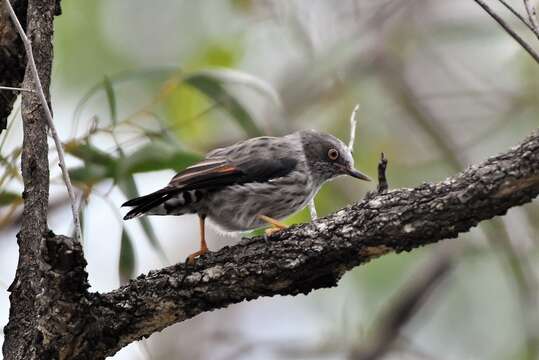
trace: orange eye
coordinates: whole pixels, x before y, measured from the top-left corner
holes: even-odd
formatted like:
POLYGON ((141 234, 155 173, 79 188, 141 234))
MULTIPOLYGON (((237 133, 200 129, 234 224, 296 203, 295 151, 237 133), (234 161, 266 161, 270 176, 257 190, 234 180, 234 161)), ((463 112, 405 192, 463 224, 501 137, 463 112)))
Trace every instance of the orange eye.
POLYGON ((333 161, 337 160, 339 156, 339 153, 337 149, 331 148, 328 152, 328 158, 333 161))

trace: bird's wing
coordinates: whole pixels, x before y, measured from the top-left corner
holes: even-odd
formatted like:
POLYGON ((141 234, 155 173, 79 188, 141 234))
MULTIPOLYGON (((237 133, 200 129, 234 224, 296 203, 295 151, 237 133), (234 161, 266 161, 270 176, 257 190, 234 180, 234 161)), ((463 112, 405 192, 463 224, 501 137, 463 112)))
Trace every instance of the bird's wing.
POLYGON ((139 215, 157 206, 171 198, 177 194, 192 190, 207 190, 220 188, 228 185, 249 183, 250 182, 263 182, 274 178, 281 177, 286 175, 295 169, 297 162, 294 158, 268 159, 252 157, 239 161, 232 161, 225 158, 208 158, 196 164, 189 167, 175 175, 167 186, 150 194, 135 198, 125 202, 122 206, 136 207, 127 213, 124 219, 129 219, 139 215))
MULTIPOLYGON (((238 156, 238 149, 244 149, 248 148, 254 150, 255 154, 253 154, 256 158, 258 155, 256 149, 253 149, 253 145, 257 144, 259 145, 263 142, 267 145, 274 144, 280 142, 282 142, 282 138, 267 136, 263 136, 240 141, 234 144, 225 147, 217 148, 207 153, 206 158, 217 158, 224 157, 233 159, 238 156)), ((261 149, 259 146, 258 150, 259 152, 261 149)))
POLYGON ((225 158, 214 157, 206 159, 196 164, 185 169, 174 176, 167 187, 174 189, 188 190, 199 189, 208 189, 217 188, 229 185, 246 183, 251 182, 263 182, 275 178, 284 176, 294 170, 297 164, 297 160, 290 158, 271 159, 252 157, 247 157, 238 161, 232 160, 225 158))

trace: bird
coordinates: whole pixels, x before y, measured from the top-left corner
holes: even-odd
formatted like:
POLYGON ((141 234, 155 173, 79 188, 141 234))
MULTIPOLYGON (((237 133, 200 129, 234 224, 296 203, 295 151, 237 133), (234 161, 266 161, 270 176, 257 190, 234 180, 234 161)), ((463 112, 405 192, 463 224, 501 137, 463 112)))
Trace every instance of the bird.
POLYGON ((264 136, 252 138, 208 152, 203 160, 188 167, 176 174, 165 187, 149 194, 129 200, 122 205, 131 208, 124 217, 124 221, 146 215, 172 215, 197 214, 199 219, 200 235, 200 249, 189 256, 186 261, 192 265, 196 259, 209 251, 206 243, 205 228, 206 219, 225 232, 244 232, 267 226, 266 234, 270 235, 288 227, 281 220, 305 207, 317 193, 324 183, 342 175, 348 175, 361 180, 370 181, 369 177, 355 168, 351 149, 335 136, 313 130, 301 130, 279 137, 264 136))

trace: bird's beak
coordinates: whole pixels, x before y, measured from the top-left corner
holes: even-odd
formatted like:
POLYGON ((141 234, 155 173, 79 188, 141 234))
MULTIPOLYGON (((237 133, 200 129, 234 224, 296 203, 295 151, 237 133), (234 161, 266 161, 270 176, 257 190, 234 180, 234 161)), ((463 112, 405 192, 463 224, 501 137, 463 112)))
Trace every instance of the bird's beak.
POLYGON ((347 169, 347 174, 355 178, 366 181, 371 181, 370 177, 355 169, 351 168, 352 169, 347 169))

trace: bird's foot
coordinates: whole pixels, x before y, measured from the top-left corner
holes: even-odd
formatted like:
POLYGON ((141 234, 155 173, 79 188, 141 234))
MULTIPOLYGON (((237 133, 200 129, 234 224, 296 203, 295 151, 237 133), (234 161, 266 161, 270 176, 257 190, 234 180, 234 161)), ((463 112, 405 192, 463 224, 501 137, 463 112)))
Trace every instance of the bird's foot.
POLYGON ((265 239, 271 236, 280 231, 288 228, 289 227, 285 224, 277 220, 267 216, 263 215, 258 215, 257 217, 261 220, 271 225, 271 227, 266 229, 265 230, 265 239))
POLYGON ((287 228, 285 226, 284 228, 278 227, 272 227, 265 229, 264 234, 265 232, 265 238, 268 237, 269 237, 287 228))
POLYGON ((188 256, 185 261, 187 265, 191 266, 195 265, 197 257, 200 257, 209 252, 208 248, 202 248, 202 249, 188 256))
POLYGON ((272 225, 272 227, 265 229, 264 233, 264 237, 263 237, 266 244, 267 245, 269 245, 270 241, 269 238, 279 232, 288 228, 289 227, 283 224, 279 224, 283 226, 278 226, 272 225))

